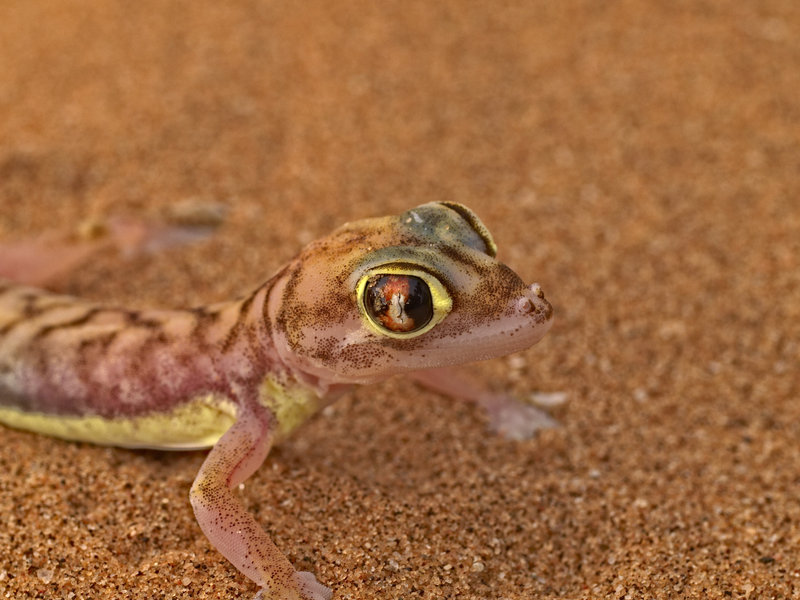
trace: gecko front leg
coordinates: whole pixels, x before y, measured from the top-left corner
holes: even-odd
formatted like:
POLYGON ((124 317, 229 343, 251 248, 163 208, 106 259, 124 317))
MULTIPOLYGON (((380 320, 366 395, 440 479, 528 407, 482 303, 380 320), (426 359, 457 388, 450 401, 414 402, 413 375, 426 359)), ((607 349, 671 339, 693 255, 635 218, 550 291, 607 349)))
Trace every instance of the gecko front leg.
POLYGON ((273 412, 257 403, 257 398, 249 398, 241 404, 237 420, 215 445, 204 462, 191 488, 190 499, 199 525, 212 544, 235 566, 262 588, 256 597, 265 600, 331 600, 332 590, 317 582, 313 574, 306 572, 297 572, 280 550, 276 547, 262 527, 245 508, 233 492, 234 488, 250 476, 263 462, 272 444, 277 425, 273 412))
POLYGON ((546 412, 534 406, 522 402, 505 393, 492 392, 480 381, 465 372, 446 367, 422 370, 410 374, 410 378, 422 386, 455 399, 472 402, 483 408, 487 415, 491 430, 508 439, 522 440, 532 438, 537 431, 558 426, 557 422, 546 412))

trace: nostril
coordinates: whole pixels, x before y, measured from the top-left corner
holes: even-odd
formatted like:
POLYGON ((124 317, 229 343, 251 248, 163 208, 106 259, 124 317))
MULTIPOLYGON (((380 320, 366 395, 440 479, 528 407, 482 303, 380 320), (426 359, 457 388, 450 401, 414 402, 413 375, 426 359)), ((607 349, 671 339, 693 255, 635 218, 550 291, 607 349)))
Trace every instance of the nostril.
POLYGON ((525 297, 518 300, 517 306, 519 311, 526 314, 530 314, 536 312, 536 308, 534 302, 529 298, 525 297))

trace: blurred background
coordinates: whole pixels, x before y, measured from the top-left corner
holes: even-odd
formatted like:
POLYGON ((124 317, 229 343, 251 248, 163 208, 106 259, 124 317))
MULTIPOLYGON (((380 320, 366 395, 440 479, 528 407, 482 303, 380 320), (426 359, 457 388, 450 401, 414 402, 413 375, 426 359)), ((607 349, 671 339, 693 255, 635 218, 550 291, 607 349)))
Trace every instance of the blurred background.
MULTIPOLYGON (((276 453, 247 492, 294 561, 340 591, 340 598, 716 598, 797 597, 800 571, 798 483, 800 303, 800 5, 792 1, 738 2, 651 1, 361 2, 236 0, 225 2, 34 1, 0 3, 0 240, 23 240, 49 230, 116 215, 162 220, 175 205, 223 207, 225 218, 213 235, 201 242, 127 260, 108 252, 72 275, 68 291, 105 301, 146 304, 204 303, 240 293, 264 280, 303 245, 348 220, 393 213, 433 200, 459 201, 475 209, 496 237, 502 260, 543 287, 556 310, 557 324, 542 344, 516 358, 480 366, 484 378, 523 397, 535 390, 566 392, 567 402, 553 410, 563 427, 517 445, 487 437, 478 413, 420 391, 409 396, 401 381, 357 393, 276 453)), ((185 492, 202 455, 178 458, 115 454, 3 430, 6 489, 0 496, 12 524, 0 538, 0 585, 25 598, 39 593, 139 597, 246 597, 253 591, 208 547, 192 522, 185 492), (99 576, 56 530, 49 550, 41 549, 40 497, 15 467, 39 456, 79 453, 41 467, 47 481, 87 481, 74 465, 121 479, 106 501, 129 510, 88 537, 79 524, 98 520, 69 515, 66 530, 103 558, 99 576), (161 495, 171 498, 162 533, 120 541, 161 495), (200 583, 180 583, 193 559, 202 563, 200 583), (137 505, 115 496, 127 484, 137 490, 137 505), (43 567, 57 573, 49 582, 35 576, 43 567), (152 481, 173 481, 173 487, 152 491, 152 481), (137 465, 119 476, 120 464, 137 465)))

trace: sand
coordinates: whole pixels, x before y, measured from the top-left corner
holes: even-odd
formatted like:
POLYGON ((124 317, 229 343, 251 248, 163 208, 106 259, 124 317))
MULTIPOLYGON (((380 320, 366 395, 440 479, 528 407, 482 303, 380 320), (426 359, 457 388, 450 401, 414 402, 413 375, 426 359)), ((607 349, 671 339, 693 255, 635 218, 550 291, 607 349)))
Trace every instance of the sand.
MULTIPOLYGON (((5 2, 0 5, 0 240, 20 240, 112 214, 159 220, 178 202, 220 203, 229 208, 224 224, 203 242, 127 259, 109 251, 69 277, 67 291, 98 300, 139 306, 178 305, 224 299, 256 286, 309 241, 347 220, 392 213, 432 200, 457 200, 474 208, 495 235, 503 261, 545 288, 558 320, 544 341, 526 353, 477 366, 481 379, 524 398, 536 391, 567 393, 567 402, 551 410, 562 426, 521 443, 490 435, 480 411, 397 380, 352 392, 272 453, 242 495, 297 567, 313 571, 343 599, 800 598, 800 95, 800 9, 796 2, 328 2, 61 2, 5 2)), ((249 599, 257 590, 212 548, 195 523, 186 495, 205 454, 140 452, 69 443, 4 429, 0 433, 0 598, 249 599)))

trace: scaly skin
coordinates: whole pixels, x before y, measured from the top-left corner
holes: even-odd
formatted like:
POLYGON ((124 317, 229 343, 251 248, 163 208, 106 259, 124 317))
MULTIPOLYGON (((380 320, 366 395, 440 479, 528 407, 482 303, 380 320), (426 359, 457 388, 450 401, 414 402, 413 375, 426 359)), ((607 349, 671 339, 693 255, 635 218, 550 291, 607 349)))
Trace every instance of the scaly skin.
MULTIPOLYGON (((348 224, 309 246, 267 282, 242 299, 196 309, 135 311, 106 307, 0 281, 0 423, 69 439, 124 446, 179 449, 213 446, 192 487, 190 497, 198 522, 210 540, 237 568, 261 587, 260 598, 322 600, 332 594, 309 573, 297 573, 231 491, 259 467, 271 447, 349 385, 378 381, 394 375, 490 358, 523 349, 539 341, 551 324, 552 310, 537 285, 526 286, 514 272, 494 259, 496 248, 488 231, 469 209, 453 203, 429 203, 395 217, 370 219, 348 224)), ((421 378, 446 391, 446 380, 425 375, 421 378)))

